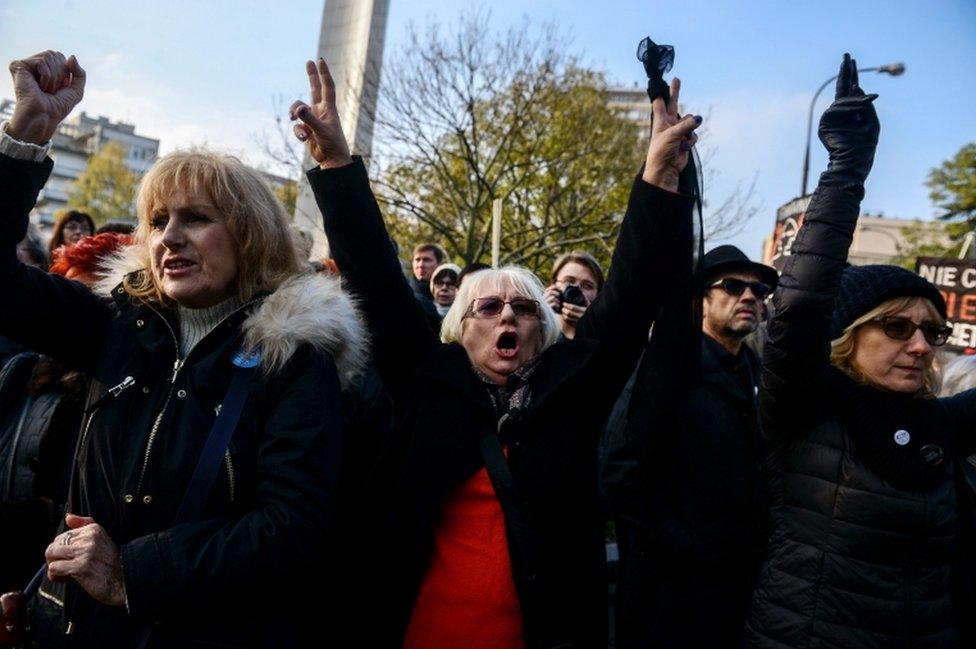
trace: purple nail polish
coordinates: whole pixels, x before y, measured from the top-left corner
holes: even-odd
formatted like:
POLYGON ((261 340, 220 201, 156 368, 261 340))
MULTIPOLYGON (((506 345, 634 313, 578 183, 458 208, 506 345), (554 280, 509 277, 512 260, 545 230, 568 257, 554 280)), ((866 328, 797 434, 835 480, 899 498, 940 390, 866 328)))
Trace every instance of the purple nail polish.
POLYGON ((308 112, 308 108, 304 106, 303 106, 298 109, 298 113, 300 117, 304 118, 306 117, 308 112))
POLYGON ((695 117, 694 115, 694 120, 697 125, 699 125, 701 124, 703 120, 702 116, 698 115, 696 115, 695 117))

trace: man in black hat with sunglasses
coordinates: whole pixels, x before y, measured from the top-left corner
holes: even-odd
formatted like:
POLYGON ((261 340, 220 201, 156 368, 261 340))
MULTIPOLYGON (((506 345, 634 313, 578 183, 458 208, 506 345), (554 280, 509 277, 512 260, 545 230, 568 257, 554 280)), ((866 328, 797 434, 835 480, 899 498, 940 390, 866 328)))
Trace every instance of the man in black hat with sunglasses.
POLYGON ((617 606, 616 647, 718 648, 739 646, 747 608, 756 583, 768 532, 768 508, 763 471, 764 456, 756 399, 761 362, 743 341, 760 327, 764 302, 779 281, 775 269, 752 261, 736 247, 727 245, 710 250, 703 258, 702 324, 700 342, 687 331, 690 312, 689 287, 681 287, 673 318, 659 317, 638 375, 624 440, 609 440, 616 461, 632 461, 633 471, 617 485, 605 485, 616 518, 621 561, 617 606), (700 360, 691 352, 700 344, 700 360))

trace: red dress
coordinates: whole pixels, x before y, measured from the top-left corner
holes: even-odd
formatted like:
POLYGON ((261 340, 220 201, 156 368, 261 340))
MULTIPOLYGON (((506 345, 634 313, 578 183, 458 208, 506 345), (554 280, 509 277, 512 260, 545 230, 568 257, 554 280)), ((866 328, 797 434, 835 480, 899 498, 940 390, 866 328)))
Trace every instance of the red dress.
POLYGON ((521 613, 513 579, 505 531, 504 514, 484 467, 453 492, 444 503, 441 520, 435 531, 435 548, 431 563, 420 589, 403 645, 405 649, 515 649, 524 647, 521 613))

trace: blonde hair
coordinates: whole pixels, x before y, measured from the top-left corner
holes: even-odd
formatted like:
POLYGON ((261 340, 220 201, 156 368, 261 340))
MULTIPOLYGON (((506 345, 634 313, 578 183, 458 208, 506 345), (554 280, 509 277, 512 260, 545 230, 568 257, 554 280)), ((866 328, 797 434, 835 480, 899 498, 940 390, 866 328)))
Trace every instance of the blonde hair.
POLYGON ((237 245, 238 260, 237 292, 240 300, 246 302, 259 293, 276 289, 284 280, 302 272, 303 268, 290 227, 290 220, 283 207, 259 173, 243 164, 238 158, 197 148, 172 152, 158 160, 142 179, 137 199, 138 224, 134 233, 134 244, 144 258, 144 271, 127 275, 123 283, 125 290, 134 297, 167 304, 171 302, 161 291, 150 268, 149 242, 152 215, 172 192, 181 191, 206 196, 224 217, 228 229, 237 245))
MULTIPOLYGON (((847 327, 839 337, 831 341, 830 363, 854 380, 865 385, 870 383, 868 378, 854 362, 858 329, 866 323, 876 319, 895 315, 919 303, 924 304, 930 317, 941 326, 946 323, 930 300, 916 296, 905 296, 886 301, 864 314, 847 327)), ((917 396, 929 398, 937 396, 941 386, 941 379, 938 358, 934 358, 932 363, 925 371, 922 387, 917 396)))
POLYGON ((540 339, 540 353, 557 341, 559 332, 558 325, 554 314, 546 302, 542 283, 532 272, 525 268, 516 266, 507 266, 497 269, 484 269, 467 276, 462 284, 450 309, 445 316, 441 326, 441 340, 446 343, 461 342, 464 318, 474 298, 500 294, 510 285, 521 295, 539 302, 540 339))

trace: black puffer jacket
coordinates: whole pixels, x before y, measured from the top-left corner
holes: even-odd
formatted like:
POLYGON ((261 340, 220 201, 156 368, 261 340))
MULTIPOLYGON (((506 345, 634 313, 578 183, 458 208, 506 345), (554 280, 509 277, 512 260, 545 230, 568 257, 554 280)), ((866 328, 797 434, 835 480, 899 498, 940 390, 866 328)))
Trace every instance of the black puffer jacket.
POLYGON ((12 357, 0 371, 0 529, 17 530, 15 534, 0 535, 0 582, 0 587, 5 591, 23 588, 43 561, 44 551, 58 527, 67 494, 67 481, 82 416, 87 380, 77 372, 69 371, 51 358, 30 352, 25 352, 12 357))
MULTIPOLYGON (((0 156, 0 332, 89 374, 93 381, 76 459, 77 473, 69 500, 70 512, 95 518, 120 548, 129 609, 98 604, 73 583, 43 583, 37 604, 35 626, 44 646, 55 646, 70 633, 79 646, 131 646, 135 629, 155 623, 150 646, 284 646, 297 643, 302 626, 323 623, 297 608, 305 599, 302 587, 318 587, 314 579, 330 517, 338 472, 340 378, 361 359, 359 323, 351 302, 333 278, 297 276, 230 315, 192 349, 187 358, 179 359, 175 314, 157 305, 136 301, 119 285, 109 298, 98 296, 83 285, 24 266, 15 259, 15 244, 24 236, 28 213, 53 164, 20 161, 0 156), (263 367, 250 377, 246 402, 222 468, 199 521, 173 526, 175 514, 232 375, 231 357, 241 346, 244 335, 262 348, 263 367)), ((117 273, 126 274, 124 258, 117 273)))
POLYGON ((609 282, 580 321, 576 339, 558 342, 544 352, 529 380, 532 397, 528 409, 500 427, 485 386, 476 376, 463 346, 440 344, 430 331, 397 262, 361 161, 338 169, 310 171, 308 175, 323 215, 334 258, 350 288, 360 297, 374 346, 375 363, 394 403, 394 436, 372 473, 359 550, 368 558, 356 584, 361 589, 349 620, 355 646, 401 647, 414 604, 433 554, 435 530, 445 498, 484 466, 478 443, 482 435, 498 433, 508 449, 508 461, 538 543, 538 571, 532 576, 512 561, 517 592, 536 594, 520 600, 527 646, 606 647, 606 579, 603 517, 597 500, 597 444, 601 427, 644 346, 651 320, 659 305, 658 279, 691 262, 691 199, 636 181, 614 255, 609 282))
POLYGON ((949 577, 956 559, 957 509, 953 460, 972 452, 976 438, 976 390, 946 399, 920 400, 853 385, 829 366, 829 322, 858 213, 861 187, 843 189, 820 186, 815 193, 774 297, 775 313, 765 351, 761 396, 764 429, 770 449, 769 464, 775 528, 746 627, 746 646, 774 648, 920 648, 957 646, 956 624, 953 611, 949 577), (945 449, 946 460, 922 477, 912 463, 886 462, 898 422, 909 421, 913 439, 923 437, 945 449))

